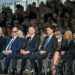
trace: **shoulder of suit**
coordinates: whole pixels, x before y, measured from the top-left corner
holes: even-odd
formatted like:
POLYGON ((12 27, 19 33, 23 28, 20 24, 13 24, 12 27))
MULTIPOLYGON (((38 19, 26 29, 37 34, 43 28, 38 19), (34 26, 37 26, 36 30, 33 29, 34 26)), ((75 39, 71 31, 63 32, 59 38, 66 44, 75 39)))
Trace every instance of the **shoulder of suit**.
POLYGON ((17 38, 22 38, 18 36, 17 36, 17 38))
POLYGON ((24 39, 18 36, 15 38, 20 39, 24 39))
POLYGON ((51 36, 56 39, 58 39, 54 36, 56 35, 51 36))
POLYGON ((46 36, 45 39, 49 37, 47 36, 46 36))
POLYGON ((40 38, 36 35, 33 37, 38 38, 40 38))
POLYGON ((52 37, 55 37, 56 38, 54 34, 52 37))
POLYGON ((0 36, 0 39, 4 39, 4 37, 0 36))
POLYGON ((75 40, 71 40, 70 43, 73 43, 74 41, 75 40))
POLYGON ((35 40, 40 41, 40 38, 36 35, 32 38, 35 40))
POLYGON ((10 37, 6 39, 11 39, 13 37, 10 37))

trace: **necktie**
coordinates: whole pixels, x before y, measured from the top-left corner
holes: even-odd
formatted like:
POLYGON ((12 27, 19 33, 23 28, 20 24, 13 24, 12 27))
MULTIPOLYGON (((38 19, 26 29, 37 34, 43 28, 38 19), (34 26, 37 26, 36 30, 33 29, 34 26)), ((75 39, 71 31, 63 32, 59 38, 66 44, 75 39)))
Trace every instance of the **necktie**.
POLYGON ((48 36, 48 37, 44 46, 44 50, 43 48, 44 51, 51 38, 51 36, 48 36))
POLYGON ((28 49, 29 45, 31 41, 31 37, 29 37, 26 48, 26 52, 28 49))
POLYGON ((30 43, 31 39, 31 37, 29 37, 28 44, 30 43))
POLYGON ((10 41, 6 48, 6 50, 10 50, 11 46, 14 41, 14 36, 10 41))

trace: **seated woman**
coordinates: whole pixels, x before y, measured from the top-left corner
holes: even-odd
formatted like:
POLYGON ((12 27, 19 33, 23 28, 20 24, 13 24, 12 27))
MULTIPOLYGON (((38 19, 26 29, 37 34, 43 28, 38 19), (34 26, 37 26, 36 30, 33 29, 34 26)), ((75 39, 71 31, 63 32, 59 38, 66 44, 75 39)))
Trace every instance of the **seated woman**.
MULTIPOLYGON (((61 58, 63 61, 62 66, 63 68, 64 62, 67 62, 68 68, 67 73, 70 71, 70 65, 69 60, 70 54, 69 53, 70 45, 70 41, 72 41, 72 32, 70 30, 66 30, 68 31, 65 31, 64 38, 62 41, 60 51, 61 49, 61 58)), ((69 74, 67 74, 67 75, 68 75, 69 74)))
POLYGON ((53 69, 52 75, 56 75, 56 69, 55 68, 58 64, 60 60, 60 52, 59 54, 60 50, 59 50, 61 46, 62 36, 61 32, 59 31, 55 32, 54 34, 58 40, 58 44, 57 49, 54 55, 54 58, 53 69))

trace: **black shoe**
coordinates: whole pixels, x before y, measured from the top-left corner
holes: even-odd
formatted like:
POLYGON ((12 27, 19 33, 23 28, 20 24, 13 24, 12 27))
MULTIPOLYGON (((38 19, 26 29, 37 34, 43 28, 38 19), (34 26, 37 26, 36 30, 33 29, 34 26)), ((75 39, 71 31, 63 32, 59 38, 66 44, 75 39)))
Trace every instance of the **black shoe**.
POLYGON ((23 74, 23 70, 19 70, 21 71, 16 74, 21 75, 23 74))
POLYGON ((16 70, 12 70, 11 73, 12 74, 16 74, 16 70))
POLYGON ((39 72, 38 75, 42 75, 42 72, 39 72))
POLYGON ((3 74, 3 72, 4 71, 0 70, 0 74, 3 74))
POLYGON ((73 72, 69 72, 69 74, 67 75, 73 75, 73 72))
POLYGON ((8 74, 8 70, 4 70, 3 74, 8 74))

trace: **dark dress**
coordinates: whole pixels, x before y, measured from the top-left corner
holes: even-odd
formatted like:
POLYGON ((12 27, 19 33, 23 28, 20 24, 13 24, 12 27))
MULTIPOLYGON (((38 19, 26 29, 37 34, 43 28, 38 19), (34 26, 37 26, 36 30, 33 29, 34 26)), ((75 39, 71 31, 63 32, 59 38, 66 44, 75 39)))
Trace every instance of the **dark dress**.
POLYGON ((70 47, 69 51, 70 57, 69 59, 70 71, 74 71, 72 69, 73 60, 75 59, 75 40, 71 40, 73 41, 70 41, 70 47))
POLYGON ((67 72, 70 71, 71 65, 69 61, 70 57, 70 41, 62 40, 61 46, 60 50, 61 48, 61 51, 65 51, 65 53, 66 54, 62 55, 61 56, 62 61, 63 59, 62 68, 65 62, 66 62, 68 66, 67 72))

